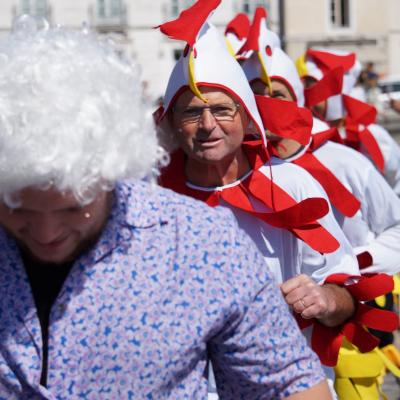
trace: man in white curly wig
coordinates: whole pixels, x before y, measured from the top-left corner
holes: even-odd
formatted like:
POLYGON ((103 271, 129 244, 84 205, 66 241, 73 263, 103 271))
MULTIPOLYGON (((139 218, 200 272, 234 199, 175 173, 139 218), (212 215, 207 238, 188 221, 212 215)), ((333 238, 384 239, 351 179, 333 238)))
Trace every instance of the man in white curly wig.
POLYGON ((153 129, 145 123, 146 110, 142 108, 138 67, 119 58, 109 45, 101 44, 91 34, 50 27, 45 23, 40 29, 33 18, 23 17, 16 22, 13 32, 0 43, 0 399, 201 399, 207 396, 207 369, 210 358, 219 363, 222 374, 218 383, 221 398, 300 398, 295 394, 307 385, 323 380, 323 375, 316 357, 308 348, 254 245, 237 227, 229 211, 215 210, 193 200, 153 186, 140 179, 149 176, 161 155, 153 129))

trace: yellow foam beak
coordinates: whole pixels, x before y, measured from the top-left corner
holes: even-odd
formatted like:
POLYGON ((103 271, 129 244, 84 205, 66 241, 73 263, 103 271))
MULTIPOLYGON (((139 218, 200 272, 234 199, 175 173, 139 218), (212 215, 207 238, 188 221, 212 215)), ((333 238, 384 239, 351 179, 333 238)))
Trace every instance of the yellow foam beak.
POLYGON ((190 49, 189 61, 188 65, 189 69, 189 86, 191 90, 194 94, 197 97, 205 103, 208 103, 208 101, 202 94, 199 90, 195 79, 194 57, 193 53, 193 49, 190 49))
POLYGON ((308 75, 307 67, 305 58, 305 54, 304 54, 296 60, 296 66, 298 73, 301 78, 307 75, 308 75))
POLYGON ((226 36, 225 39, 226 46, 230 54, 234 57, 235 57, 235 52, 231 43, 226 36))
POLYGON ((271 96, 272 94, 272 86, 270 78, 267 72, 267 69, 263 60, 262 56, 260 52, 257 53, 261 68, 261 76, 260 78, 264 84, 268 87, 269 93, 271 96))

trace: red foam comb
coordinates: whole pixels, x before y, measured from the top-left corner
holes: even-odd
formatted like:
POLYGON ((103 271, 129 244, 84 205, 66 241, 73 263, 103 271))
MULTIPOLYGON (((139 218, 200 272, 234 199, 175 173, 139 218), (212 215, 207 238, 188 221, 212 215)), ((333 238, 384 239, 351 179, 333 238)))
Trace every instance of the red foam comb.
POLYGON ((342 93, 344 71, 342 67, 339 66, 327 72, 320 81, 319 81, 312 86, 304 90, 305 102, 307 107, 312 107, 320 102, 325 100, 331 96, 342 93))
POLYGON ((247 15, 243 13, 239 13, 229 22, 225 30, 225 35, 228 33, 232 33, 236 35, 236 37, 240 40, 247 38, 249 34, 250 28, 250 21, 247 15))
POLYGON ((185 41, 191 48, 196 41, 197 36, 201 28, 213 10, 215 10, 221 2, 221 0, 198 0, 194 5, 181 12, 178 18, 172 21, 163 24, 156 27, 162 30, 160 31, 172 39, 185 41))
POLYGON ((308 49, 306 53, 306 57, 312 59, 322 71, 324 74, 328 71, 338 67, 342 67, 345 72, 352 68, 355 63, 356 59, 355 53, 350 53, 346 55, 333 54, 329 52, 310 49, 308 49))
POLYGON ((359 100, 343 94, 343 101, 348 115, 351 120, 357 123, 360 123, 364 125, 368 125, 376 122, 377 115, 377 111, 375 107, 371 105, 359 100))
POLYGON ((241 49, 239 53, 241 53, 253 50, 254 51, 259 51, 259 46, 258 42, 260 33, 261 22, 263 18, 267 19, 267 14, 266 10, 262 7, 257 7, 249 32, 248 37, 245 43, 241 49))

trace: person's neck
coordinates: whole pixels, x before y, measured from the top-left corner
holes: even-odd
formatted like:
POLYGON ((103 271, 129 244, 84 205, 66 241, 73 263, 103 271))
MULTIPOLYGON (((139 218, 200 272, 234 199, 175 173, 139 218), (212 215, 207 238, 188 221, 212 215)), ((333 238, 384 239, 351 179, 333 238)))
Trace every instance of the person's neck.
POLYGON ((208 187, 223 186, 234 182, 246 174, 250 169, 250 165, 242 148, 240 148, 236 154, 215 163, 207 163, 191 158, 187 158, 185 170, 186 176, 189 182, 195 185, 203 187, 208 187))
POLYGON ((329 124, 331 127, 342 128, 345 126, 345 118, 340 118, 340 119, 329 121, 329 124))
POLYGON ((271 141, 271 143, 277 153, 278 157, 284 160, 285 159, 289 158, 295 155, 299 152, 305 147, 301 145, 301 144, 293 140, 289 139, 283 139, 279 141, 271 141))

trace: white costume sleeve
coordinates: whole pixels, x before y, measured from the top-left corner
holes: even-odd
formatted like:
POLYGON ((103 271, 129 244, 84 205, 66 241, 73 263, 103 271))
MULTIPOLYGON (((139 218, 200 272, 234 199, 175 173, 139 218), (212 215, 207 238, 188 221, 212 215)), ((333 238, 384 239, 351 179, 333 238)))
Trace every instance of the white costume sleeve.
POLYGON ((388 131, 381 126, 376 124, 370 124, 368 128, 378 143, 383 155, 385 164, 384 174, 385 178, 389 184, 393 189, 396 192, 397 196, 400 196, 400 147, 399 145, 390 134, 388 131))
MULTIPOLYGON (((330 205, 330 211, 326 216, 319 220, 320 224, 335 237, 340 244, 340 246, 335 252, 322 255, 300 240, 299 248, 301 259, 301 270, 300 272, 310 276, 319 283, 323 283, 326 277, 335 273, 359 274, 358 264, 355 256, 352 247, 338 224, 333 214, 330 205)), ((272 170, 274 182, 295 199, 299 201, 312 197, 320 197, 324 198, 329 202, 326 193, 319 183, 304 169, 296 165, 272 157, 272 170)), ((262 172, 269 176, 269 166, 263 166, 262 172)))
POLYGON ((336 143, 328 142, 314 152, 315 156, 334 173, 340 181, 361 201, 361 208, 352 218, 346 218, 341 214, 336 215, 340 225, 353 247, 356 254, 369 251, 374 259, 374 265, 362 271, 373 272, 387 272, 392 274, 400 270, 400 232, 399 228, 400 214, 400 200, 383 177, 369 160, 360 153, 352 149, 336 143))
POLYGON ((373 260, 373 265, 363 270, 363 272, 384 272, 390 274, 394 274, 400 272, 400 200, 375 168, 371 166, 366 180, 365 195, 367 200, 362 203, 363 211, 367 216, 368 223, 372 232, 374 232, 376 236, 369 241, 366 245, 355 248, 356 255, 367 250, 372 256, 373 260))

